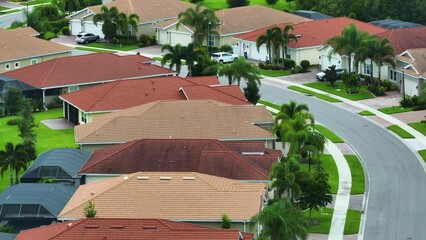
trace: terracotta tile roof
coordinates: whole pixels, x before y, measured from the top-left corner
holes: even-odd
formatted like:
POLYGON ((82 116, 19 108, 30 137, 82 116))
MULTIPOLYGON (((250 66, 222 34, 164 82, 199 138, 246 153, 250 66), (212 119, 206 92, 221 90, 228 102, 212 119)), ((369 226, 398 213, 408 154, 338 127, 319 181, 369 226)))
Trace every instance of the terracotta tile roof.
POLYGON ((31 30, 30 29, 20 30, 6 30, 0 28, 0 62, 10 61, 38 56, 42 56, 57 53, 71 53, 72 48, 38 38, 30 36, 29 34, 31 30))
POLYGON ((158 66, 144 63, 150 62, 151 59, 143 56, 137 55, 120 56, 110 53, 95 53, 91 54, 59 58, 4 73, 3 75, 16 79, 39 88, 52 88, 62 86, 77 85, 93 83, 99 83, 105 81, 110 81, 120 79, 142 77, 147 77, 161 75, 172 75, 174 71, 158 66))
POLYGON ((228 148, 226 142, 221 142, 217 140, 205 139, 143 139, 133 141, 96 150, 81 169, 79 174, 129 174, 134 172, 143 171, 198 172, 206 174, 240 180, 269 180, 269 171, 273 163, 277 162, 281 155, 280 151, 265 149, 265 142, 237 142, 241 145, 239 151, 232 150, 228 148), (251 151, 253 145, 257 145, 256 151, 251 151))
POLYGON ((92 240, 98 240, 102 238, 110 240, 168 240, 172 239, 179 240, 239 240, 239 235, 242 234, 245 240, 253 240, 253 234, 242 232, 236 229, 221 229, 161 219, 105 218, 89 218, 50 225, 22 231, 21 231, 15 240, 73 240, 77 239, 92 240))
POLYGON ((415 49, 408 49, 402 53, 400 54, 402 55, 397 56, 397 59, 401 60, 410 64, 408 68, 405 69, 408 73, 415 76, 419 76, 426 77, 426 48, 419 48, 415 49))
POLYGON ((232 140, 256 140, 273 139, 274 137, 272 133, 252 124, 255 123, 273 123, 273 117, 264 106, 235 106, 211 100, 190 100, 186 101, 159 101, 130 108, 120 111, 98 116, 93 122, 81 125, 75 127, 76 143, 120 143, 143 138, 160 139, 209 139, 232 140))
MULTIPOLYGON (((293 34, 299 36, 297 43, 294 41, 290 41, 289 47, 294 48, 298 48, 318 46, 324 45, 326 41, 334 36, 339 36, 344 28, 348 26, 353 22, 359 30, 365 31, 371 34, 375 34, 387 31, 386 29, 375 26, 370 24, 346 17, 338 17, 334 18, 324 19, 300 23, 296 24, 292 24, 294 29, 293 34)), ((258 30, 236 36, 238 38, 249 41, 255 42, 258 37, 266 32, 266 30, 271 27, 266 27, 258 30)), ((285 23, 276 25, 282 28, 289 24, 285 23)))
MULTIPOLYGON (((117 7, 120 12, 124 12, 128 15, 132 13, 136 13, 139 17, 139 23, 146 23, 155 22, 161 20, 166 20, 172 18, 177 18, 178 14, 186 10, 186 9, 194 7, 195 5, 187 2, 174 0, 142 0, 144 1, 136 0, 117 0, 104 4, 109 8, 113 6, 117 7)), ((100 13, 101 5, 96 6, 90 7, 88 8, 95 13, 100 13)))
POLYGON ((197 87, 197 96, 192 96, 196 94, 186 95, 191 99, 211 99, 235 105, 243 105, 248 103, 241 90, 238 86, 233 86, 231 90, 222 91, 223 88, 218 86, 196 85, 197 84, 211 83, 216 84, 218 80, 216 77, 192 78, 183 78, 175 76, 169 76, 167 77, 145 78, 128 80, 124 80, 107 83, 80 90, 75 92, 68 93, 60 96, 62 99, 85 112, 92 112, 121 110, 127 108, 160 100, 186 100, 185 94, 179 89, 192 86, 197 87))
POLYGON ((218 31, 221 35, 242 33, 243 32, 250 31, 269 26, 279 23, 288 22, 301 23, 299 22, 311 21, 311 19, 306 18, 296 15, 278 10, 263 6, 257 5, 252 5, 248 6, 232 8, 219 10, 215 12, 217 17, 223 22, 219 27, 218 31))
POLYGON ((388 30, 385 32, 376 35, 380 38, 388 38, 395 50, 395 54, 399 54, 403 52, 408 49, 422 48, 426 48, 426 26, 424 27, 408 28, 404 28, 388 30))
POLYGON ((221 221, 222 214, 226 213, 232 221, 248 220, 260 211, 263 201, 262 196, 265 192, 266 184, 243 182, 204 174, 187 172, 178 173, 174 172, 138 172, 125 177, 121 176, 90 184, 81 185, 60 214, 59 219, 78 219, 84 216, 84 208, 90 199, 97 209, 97 218, 161 218, 181 221, 196 220, 200 222, 208 220, 221 221))

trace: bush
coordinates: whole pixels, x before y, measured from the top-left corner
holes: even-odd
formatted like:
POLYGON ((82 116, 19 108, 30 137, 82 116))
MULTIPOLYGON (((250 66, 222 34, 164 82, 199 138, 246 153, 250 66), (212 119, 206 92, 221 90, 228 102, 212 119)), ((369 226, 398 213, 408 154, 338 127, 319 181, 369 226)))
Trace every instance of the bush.
POLYGON ((258 62, 258 67, 261 69, 266 69, 266 64, 262 62, 260 62, 259 64, 258 62))
MULTIPOLYGON (((419 106, 415 106, 413 109, 414 111, 425 110, 426 110, 426 105, 417 105, 419 106)), ((425 121, 426 123, 426 120, 424 120, 425 121)))
POLYGON ((274 64, 282 64, 283 63, 283 59, 281 58, 275 58, 273 61, 274 64))
POLYGON ((417 95, 413 95, 415 96, 412 96, 412 101, 415 107, 416 106, 418 105, 418 101, 419 97, 417 95))
POLYGON ((14 119, 12 119, 8 120, 6 124, 9 125, 13 126, 14 125, 18 125, 20 123, 20 119, 18 118, 14 119))
POLYGON ((62 35, 69 35, 69 27, 67 26, 68 27, 63 27, 60 32, 61 32, 62 35))
POLYGON ((52 29, 59 29, 59 30, 65 27, 68 27, 69 25, 69 20, 64 18, 62 19, 57 20, 53 21, 50 21, 49 24, 52 29))
POLYGON ((302 72, 302 67, 300 66, 295 66, 291 71, 292 74, 296 74, 302 72))
POLYGON ((248 6, 249 4, 249 0, 227 0, 228 7, 231 8, 244 6, 248 6))
POLYGON ((380 88, 379 85, 375 82, 371 84, 368 88, 368 90, 376 96, 384 96, 385 94, 385 92, 386 88, 382 86, 380 88))
POLYGON ((407 108, 409 107, 413 107, 414 105, 413 100, 412 102, 412 97, 408 95, 405 95, 405 97, 403 96, 399 102, 401 107, 407 108))
POLYGON ((5 116, 4 108, 0 106, 0 118, 5 116))
POLYGON ((56 34, 53 32, 47 31, 49 32, 45 32, 43 35, 43 39, 48 40, 50 40, 56 37, 56 34))
POLYGON ((14 21, 11 25, 11 29, 14 29, 22 27, 25 25, 25 22, 14 21))
POLYGON ((233 49, 232 46, 229 45, 229 44, 225 44, 221 46, 218 50, 220 52, 226 52, 233 53, 233 49))
POLYGON ((359 92, 359 88, 360 84, 359 82, 358 75, 353 73, 344 73, 342 77, 344 83, 346 87, 346 92, 349 94, 355 94, 359 92))
POLYGON ((155 36, 150 36, 143 34, 141 36, 140 34, 139 41, 140 41, 139 46, 143 45, 143 47, 147 46, 151 46, 156 44, 156 40, 155 36))
POLYGON ((289 68, 290 69, 295 67, 296 66, 295 61, 294 61, 290 59, 284 59, 284 64, 285 68, 289 68))
POLYGON ((384 81, 380 84, 384 87, 385 87, 385 91, 397 90, 397 85, 394 83, 388 80, 382 80, 384 81))
POLYGON ((310 62, 307 60, 302 60, 300 63, 300 65, 304 71, 307 71, 310 66, 310 62))
POLYGON ((61 99, 57 96, 56 96, 53 101, 46 105, 48 106, 46 106, 48 109, 61 107, 62 105, 63 104, 61 99))
POLYGON ((129 35, 130 36, 124 35, 116 35, 116 38, 118 42, 119 43, 127 45, 137 44, 138 42, 137 38, 135 37, 137 36, 129 35))
POLYGON ((363 83, 369 85, 372 83, 371 80, 371 76, 369 75, 360 74, 359 76, 362 80, 363 78, 363 83))

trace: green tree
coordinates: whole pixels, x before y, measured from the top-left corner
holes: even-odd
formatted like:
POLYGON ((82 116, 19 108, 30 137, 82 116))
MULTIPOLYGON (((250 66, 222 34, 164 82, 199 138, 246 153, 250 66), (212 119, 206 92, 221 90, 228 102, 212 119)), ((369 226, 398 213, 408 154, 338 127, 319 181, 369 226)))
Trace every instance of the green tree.
MULTIPOLYGON (((281 105, 280 110, 275 117, 274 125, 272 129, 277 135, 280 139, 282 134, 281 134, 284 122, 295 118, 299 115, 302 115, 304 119, 309 120, 312 122, 314 121, 313 114, 309 113, 309 109, 307 105, 305 104, 299 104, 298 105, 296 101, 290 101, 290 103, 281 105)), ((283 145, 284 147, 284 143, 283 141, 283 145)))
POLYGON ((255 105, 256 105, 259 100, 261 96, 259 93, 259 89, 258 84, 257 82, 253 80, 249 80, 248 82, 247 80, 247 86, 244 88, 243 89, 244 94, 247 100, 255 105))
POLYGON ((36 141, 36 134, 34 128, 38 126, 35 124, 35 120, 33 115, 31 102, 28 100, 24 100, 22 105, 22 109, 20 115, 20 120, 18 126, 19 132, 20 132, 19 136, 21 137, 23 141, 23 145, 24 149, 27 154, 27 159, 26 159, 28 163, 33 160, 35 160, 37 156, 36 151, 35 143, 36 141))
POLYGON ((248 6, 250 4, 250 0, 227 0, 228 7, 231 8, 244 6, 248 6))
POLYGON ((127 37, 127 44, 129 44, 129 34, 130 36, 129 26, 131 26, 135 33, 136 32, 138 31, 139 20, 139 16, 138 15, 133 13, 129 15, 126 14, 122 12, 120 13, 119 13, 117 17, 119 28, 122 34, 125 34, 127 37))
POLYGON ((325 71, 325 79, 330 85, 334 87, 335 83, 336 82, 338 77, 337 78, 336 65, 331 65, 333 66, 329 66, 325 71))
POLYGON ((27 170, 27 155, 22 144, 18 144, 15 146, 10 142, 5 143, 5 150, 0 150, 0 175, 2 176, 8 169, 10 172, 10 184, 14 186, 13 174, 15 174, 15 184, 19 184, 19 174, 20 170, 27 170))
POLYGON ((90 200, 87 205, 84 209, 84 213, 86 218, 95 218, 97 213, 96 208, 95 210, 95 206, 91 200, 90 200))
POLYGON ((296 174, 300 169, 299 163, 296 157, 292 156, 293 157, 287 158, 282 157, 281 161, 274 164, 270 171, 270 175, 272 180, 271 187, 275 188, 277 192, 277 198, 282 198, 285 193, 292 202, 299 197, 300 193, 300 187, 296 178, 296 174))
MULTIPOLYGON (((275 35, 274 40, 275 44, 281 46, 282 50, 282 58, 285 59, 287 55, 288 45, 291 40, 297 42, 298 39, 296 35, 288 32, 293 31, 294 31, 294 29, 291 25, 287 25, 282 29, 278 27, 273 27, 274 37, 275 35)), ((284 66, 284 60, 283 62, 283 68, 284 66)))
POLYGON ((260 86, 260 81, 261 77, 257 71, 257 68, 253 64, 249 62, 245 59, 240 57, 231 63, 230 65, 233 69, 233 77, 232 79, 237 82, 239 86, 242 79, 245 79, 247 83, 248 82, 252 81, 257 82, 260 86))
POLYGON ((193 43, 191 43, 187 45, 189 46, 184 46, 183 49, 183 57, 185 60, 186 64, 188 68, 188 72, 187 77, 191 77, 192 75, 192 71, 195 64, 200 58, 200 54, 205 54, 201 52, 201 50, 195 48, 193 43))
POLYGON ((231 227, 231 221, 227 214, 223 214, 222 217, 222 229, 230 229, 231 227))
POLYGON ((277 0, 265 0, 266 4, 271 5, 272 7, 279 1, 277 0))
POLYGON ((21 90, 20 90, 16 88, 11 88, 5 93, 4 100, 4 106, 6 114, 7 115, 15 115, 20 112, 21 108, 21 104, 23 97, 21 90))
POLYGON ((218 63, 219 68, 217 72, 220 77, 225 76, 226 76, 228 80, 228 84, 231 85, 234 81, 233 76, 234 78, 234 69, 232 65, 230 64, 228 64, 218 63))
POLYGON ((264 43, 265 44, 267 52, 268 58, 271 62, 272 58, 272 48, 274 45, 275 40, 276 38, 276 34, 272 28, 266 30, 265 34, 259 36, 256 40, 256 47, 259 52, 260 45, 261 47, 264 43))
POLYGON ((342 78, 346 88, 346 92, 349 94, 355 94, 359 92, 359 90, 360 84, 358 75, 354 73, 352 73, 346 74, 348 73, 344 74, 342 78))
POLYGON ((103 32, 108 43, 116 36, 117 30, 118 17, 119 13, 118 9, 114 6, 109 9, 108 10, 108 6, 102 5, 100 13, 94 15, 93 20, 94 23, 97 27, 97 23, 102 22, 102 32, 103 32))
POLYGON ((385 62, 386 63, 387 63, 394 67, 395 67, 396 64, 395 59, 395 53, 393 48, 390 44, 390 40, 386 38, 385 38, 380 41, 376 40, 375 44, 372 44, 373 52, 373 60, 378 66, 378 75, 379 85, 380 87, 381 75, 381 68, 385 62))
POLYGON ((182 59, 184 59, 186 54, 184 48, 179 44, 174 45, 176 46, 172 46, 168 44, 164 44, 161 49, 161 51, 167 50, 168 52, 167 53, 163 55, 163 57, 161 61, 161 65, 163 66, 167 63, 169 62, 169 67, 171 70, 174 66, 175 67, 178 74, 180 74, 182 65, 182 59))
POLYGON ((291 203, 288 199, 280 199, 269 204, 259 213, 252 218, 252 222, 259 224, 263 227, 262 231, 262 235, 269 236, 269 240, 306 240, 308 236, 308 222, 305 217, 302 211, 291 203))
POLYGON ((301 150, 301 157, 308 160, 308 167, 309 173, 311 170, 311 165, 312 161, 313 161, 319 164, 320 158, 320 157, 323 153, 325 148, 326 139, 323 134, 315 130, 315 127, 313 131, 309 131, 306 138, 301 150))

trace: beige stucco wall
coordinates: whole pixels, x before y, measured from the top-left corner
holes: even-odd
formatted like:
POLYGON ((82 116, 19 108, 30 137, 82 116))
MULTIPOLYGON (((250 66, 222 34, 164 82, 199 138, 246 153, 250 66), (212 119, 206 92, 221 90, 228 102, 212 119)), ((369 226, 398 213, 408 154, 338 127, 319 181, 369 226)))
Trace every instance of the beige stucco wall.
POLYGON ((101 181, 118 176, 120 175, 118 174, 116 175, 86 175, 85 180, 85 184, 88 184, 97 182, 101 181))
POLYGON ((311 65, 316 65, 320 64, 319 58, 320 54, 321 53, 317 50, 318 48, 318 46, 314 46, 316 47, 305 48, 289 49, 287 50, 290 51, 291 57, 296 63, 296 65, 300 65, 300 62, 304 60, 308 60, 309 61, 311 65))
POLYGON ((95 150, 110 146, 114 145, 116 144, 83 144, 80 149, 90 152, 94 152, 95 150))
POLYGON ((17 60, 7 61, 1 62, 0 65, 0 73, 2 73, 13 70, 21 68, 28 66, 30 66, 32 60, 36 60, 38 64, 39 63, 49 60, 61 57, 70 56, 71 54, 71 50, 67 52, 48 54, 44 55, 35 57, 30 57, 17 60), (8 64, 10 65, 10 69, 8 70, 7 71, 5 67, 7 63, 8 64), (19 63, 19 67, 15 67, 15 63, 19 63))

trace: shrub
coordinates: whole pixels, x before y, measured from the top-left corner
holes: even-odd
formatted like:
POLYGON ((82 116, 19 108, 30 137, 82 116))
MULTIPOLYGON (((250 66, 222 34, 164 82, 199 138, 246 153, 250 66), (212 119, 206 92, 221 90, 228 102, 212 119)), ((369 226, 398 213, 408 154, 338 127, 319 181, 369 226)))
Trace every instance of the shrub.
POLYGON ((121 44, 129 45, 138 43, 138 41, 136 37, 137 36, 129 35, 130 36, 124 35, 116 35, 116 40, 117 38, 118 43, 123 43, 121 44))
POLYGON ((363 78, 363 83, 369 85, 371 84, 371 76, 369 75, 360 74, 359 76, 362 80, 363 78))
POLYGON ((385 94, 385 92, 386 88, 382 86, 380 88, 379 85, 376 83, 378 82, 375 82, 371 84, 368 88, 368 90, 376 96, 384 96, 385 94))
POLYGON ((221 48, 218 48, 218 51, 221 52, 226 52, 233 53, 233 49, 232 46, 229 45, 229 44, 225 44, 219 47, 221 48))
MULTIPOLYGON (((417 105, 419 106, 415 106, 413 109, 414 111, 425 110, 426 110, 426 105, 417 105)), ((426 124, 426 120, 424 120, 425 122, 426 124)))
POLYGON ((284 65, 285 67, 290 69, 295 67, 295 61, 294 61, 290 59, 284 59, 284 65))
POLYGON ((350 74, 345 73, 342 77, 344 83, 346 87, 346 92, 349 94, 355 94, 359 92, 359 88, 360 84, 359 82, 358 75, 353 73, 348 73, 350 74))
POLYGON ((5 116, 4 108, 0 106, 0 118, 5 116))
POLYGON ((249 0, 227 0, 228 7, 231 8, 244 6, 248 6, 249 4, 249 0))
POLYGON ((46 105, 48 106, 46 106, 48 109, 61 107, 62 105, 63 104, 61 99, 57 96, 53 99, 53 101, 46 105))
POLYGON ((61 30, 61 34, 64 35, 69 35, 69 27, 67 26, 68 27, 63 27, 61 30))
POLYGON ((49 24, 52 29, 61 29, 65 27, 68 27, 69 25, 69 20, 64 18, 62 19, 57 20, 53 21, 50 21, 49 24))
MULTIPOLYGON (((210 46, 210 52, 212 53, 219 52, 220 51, 218 47, 216 46, 210 46)), ((206 45, 206 50, 208 50, 208 48, 206 45)))
POLYGON ((283 59, 281 58, 275 58, 273 61, 274 64, 282 64, 283 63, 283 59))
POLYGON ((266 64, 262 62, 260 62, 259 64, 258 62, 258 67, 261 69, 266 69, 266 64))
POLYGON ((412 101, 414 106, 417 106, 418 105, 418 101, 419 97, 417 95, 413 95, 415 96, 412 96, 412 101))
POLYGON ((18 125, 20 123, 20 119, 18 118, 14 118, 16 119, 12 119, 8 120, 6 124, 9 125, 13 126, 14 125, 18 125))
POLYGON ((385 86, 385 91, 389 91, 398 89, 397 88, 397 85, 394 83, 388 80, 383 80, 382 84, 381 84, 384 88, 385 86))
POLYGON ((403 96, 399 102, 401 107, 407 108, 408 107, 413 107, 414 105, 413 100, 412 102, 412 97, 408 95, 405 95, 405 97, 403 96))
POLYGON ((14 21, 11 25, 11 29, 20 28, 18 27, 22 27, 26 24, 24 22, 14 21))
POLYGON ((43 35, 43 39, 48 40, 50 40, 56 37, 56 34, 53 32, 47 31, 49 32, 45 32, 43 35))
POLYGON ((304 71, 308 71, 307 70, 310 66, 310 62, 307 60, 302 60, 300 63, 300 65, 304 71))
POLYGON ((292 74, 296 74, 302 72, 302 67, 300 66, 295 66, 291 71, 292 74))
POLYGON ((143 34, 141 36, 140 34, 139 41, 140 41, 139 45, 142 45, 142 43, 144 47, 147 46, 151 46, 156 44, 156 41, 155 36, 150 36, 143 34))

